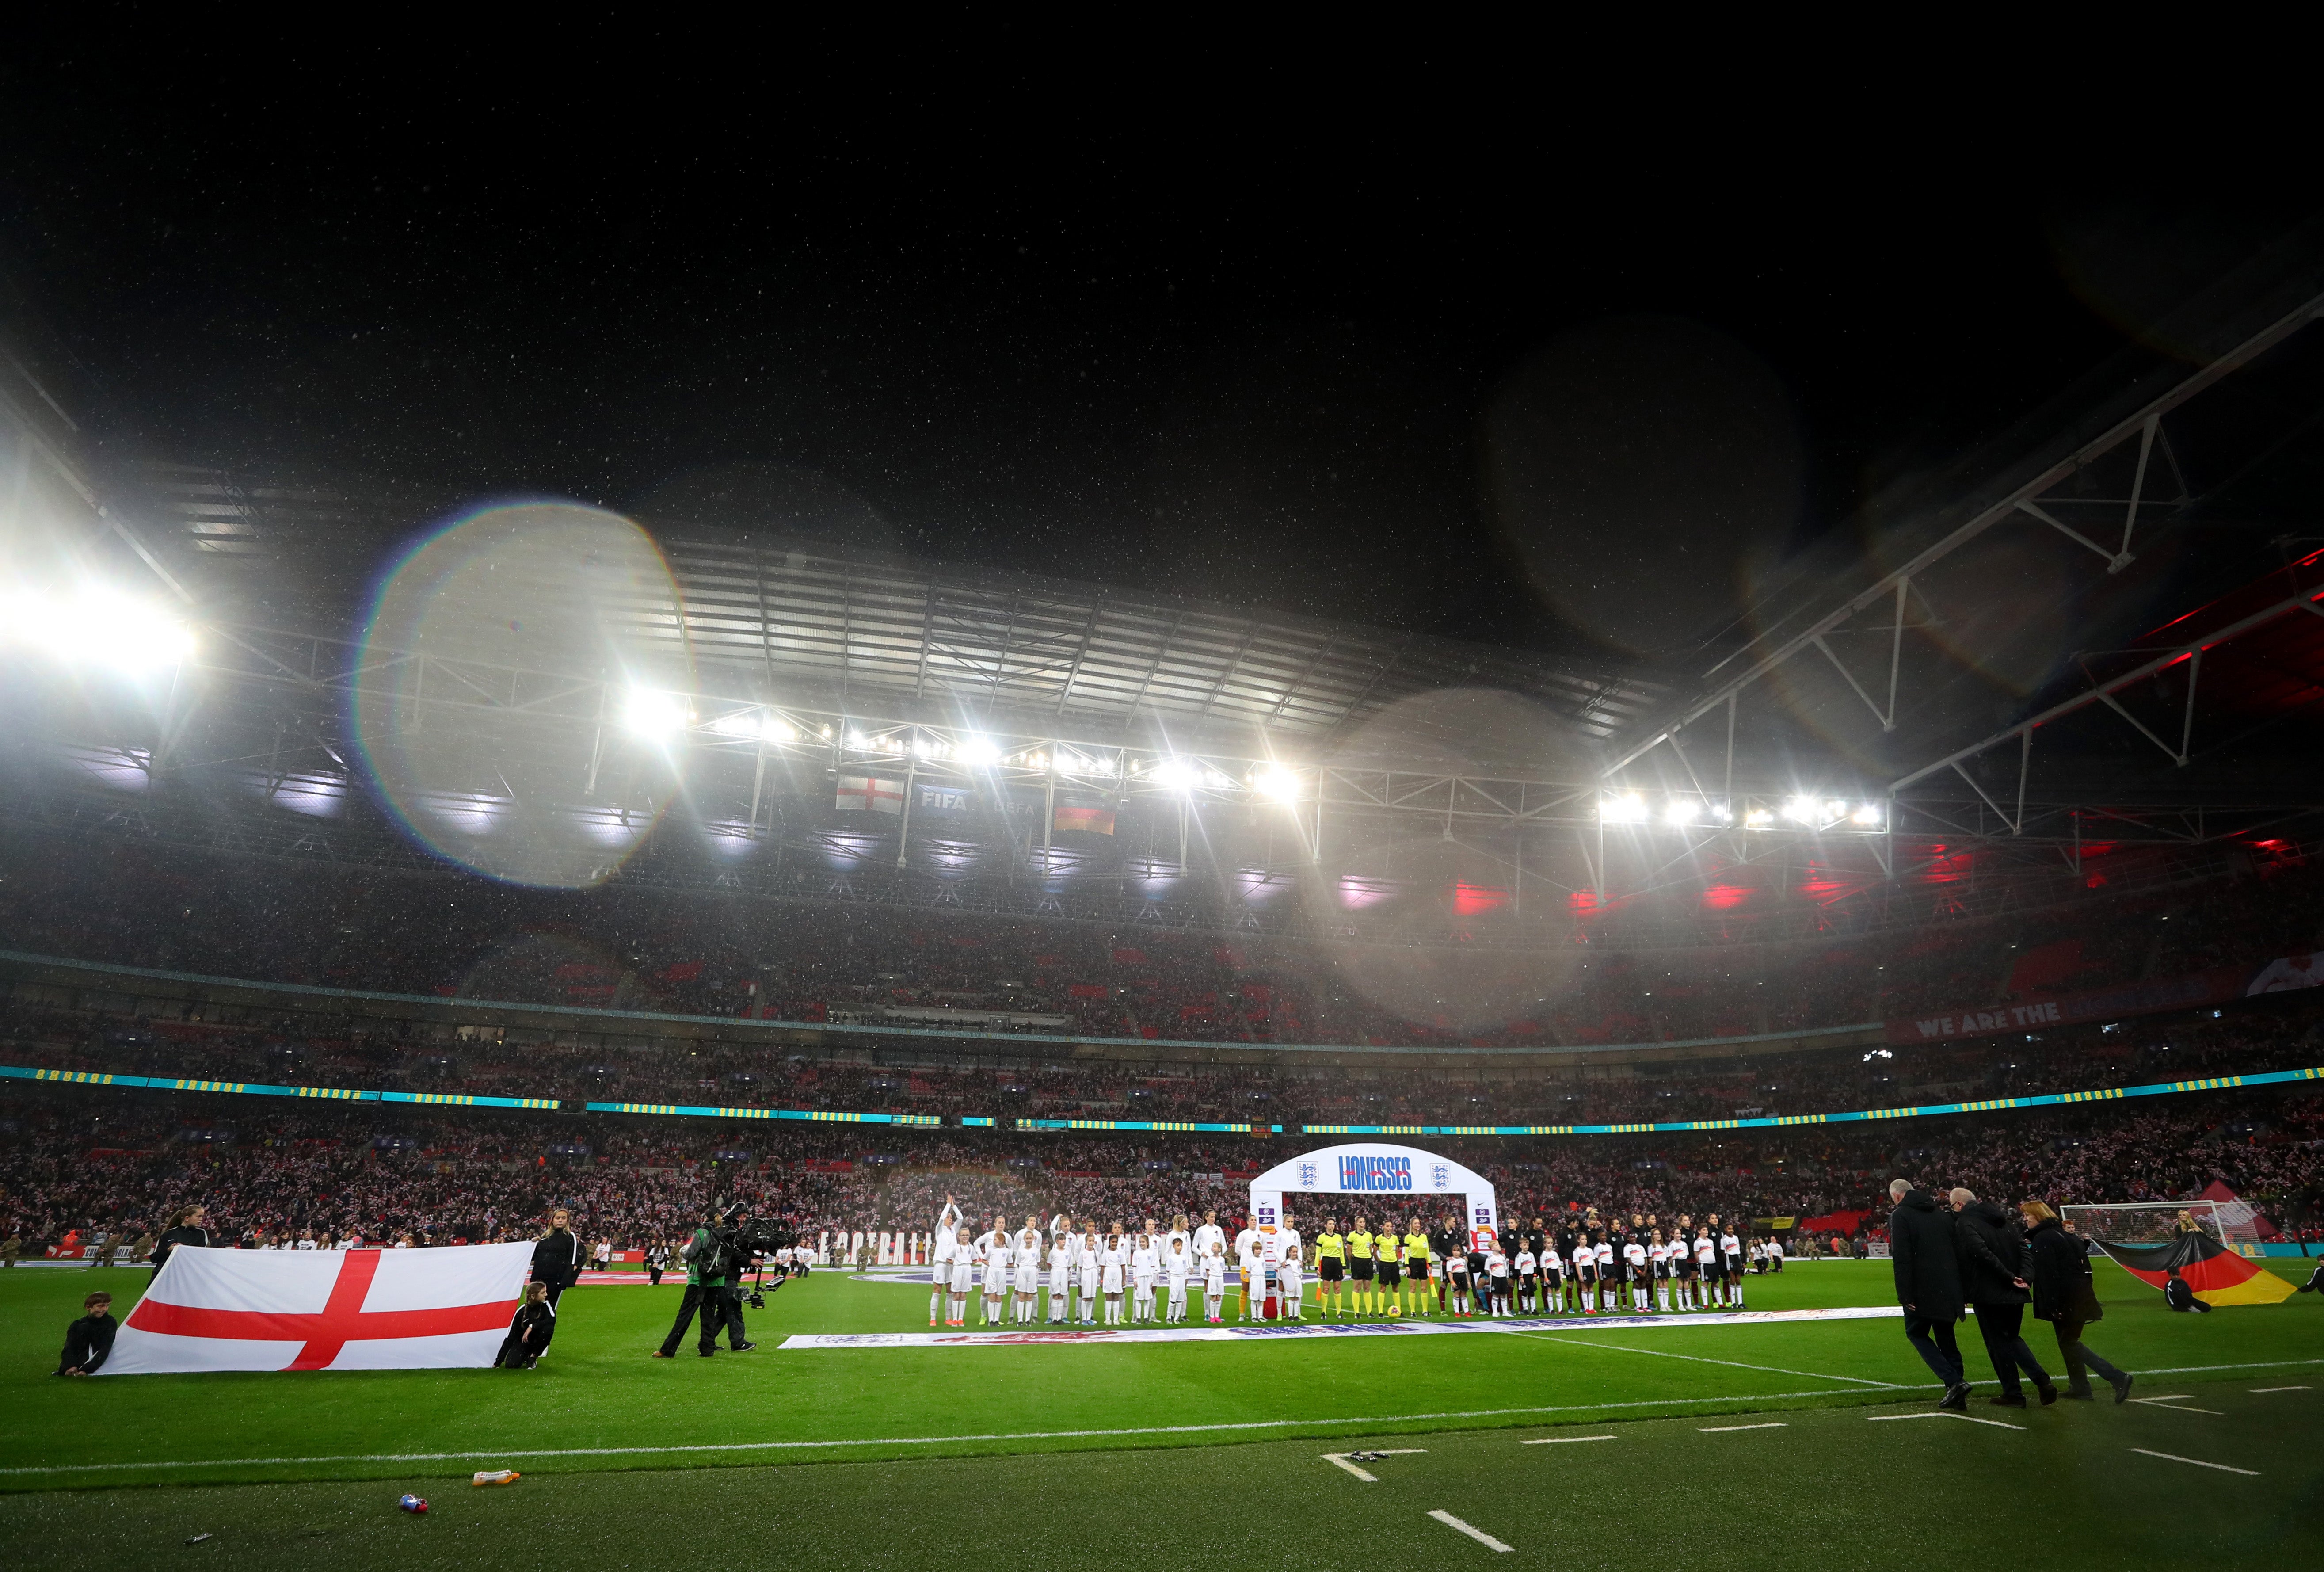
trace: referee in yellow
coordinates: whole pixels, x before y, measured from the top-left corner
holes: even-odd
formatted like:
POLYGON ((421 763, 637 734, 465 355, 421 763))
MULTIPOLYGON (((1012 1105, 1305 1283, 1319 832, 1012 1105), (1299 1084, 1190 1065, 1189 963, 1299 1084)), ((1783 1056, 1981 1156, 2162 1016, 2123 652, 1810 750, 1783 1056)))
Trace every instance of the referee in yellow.
POLYGON ((1341 1308, 1341 1296, 1346 1260, 1345 1242, 1337 1231, 1336 1217, 1326 1217, 1323 1230, 1316 1237, 1314 1246, 1318 1281, 1318 1299, 1327 1316, 1336 1316, 1341 1308))
POLYGON ((1345 1237, 1357 1315, 1373 1314, 1375 1265, 1373 1255, 1374 1238, 1369 1230, 1366 1217, 1358 1216, 1354 1226, 1345 1237))
POLYGON ((1400 1318, 1402 1306, 1401 1269, 1402 1243, 1395 1219, 1384 1219, 1382 1231, 1374 1239, 1375 1269, 1380 1312, 1385 1315, 1400 1318))
POLYGON ((1403 1274, 1406 1284, 1417 1300, 1419 1313, 1426 1315, 1431 1304, 1430 1273, 1431 1269, 1429 1243, 1419 1218, 1416 1216, 1406 1219, 1405 1226, 1403 1274))

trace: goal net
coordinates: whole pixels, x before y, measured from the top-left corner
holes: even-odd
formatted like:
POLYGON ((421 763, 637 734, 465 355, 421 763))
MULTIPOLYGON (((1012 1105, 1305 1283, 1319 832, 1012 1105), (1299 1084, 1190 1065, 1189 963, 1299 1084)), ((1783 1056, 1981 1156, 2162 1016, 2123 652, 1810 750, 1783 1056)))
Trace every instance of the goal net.
POLYGON ((2242 1201, 2192 1200, 2121 1204, 2071 1204, 2058 1207, 2061 1218, 2083 1239, 2133 1245, 2166 1244, 2176 1236, 2187 1221, 2230 1250, 2259 1242, 2253 1208, 2242 1201))

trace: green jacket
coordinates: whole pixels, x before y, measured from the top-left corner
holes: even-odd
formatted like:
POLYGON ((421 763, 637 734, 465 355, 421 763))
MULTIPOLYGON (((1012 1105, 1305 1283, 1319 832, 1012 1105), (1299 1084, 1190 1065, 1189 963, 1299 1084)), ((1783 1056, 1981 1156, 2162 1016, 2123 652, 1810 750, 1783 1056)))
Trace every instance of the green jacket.
POLYGON ((686 1256, 690 1284, 706 1287, 722 1287, 725 1285, 723 1271, 706 1272, 702 1263, 705 1248, 714 1244, 713 1235, 707 1228, 698 1226, 695 1232, 686 1256))

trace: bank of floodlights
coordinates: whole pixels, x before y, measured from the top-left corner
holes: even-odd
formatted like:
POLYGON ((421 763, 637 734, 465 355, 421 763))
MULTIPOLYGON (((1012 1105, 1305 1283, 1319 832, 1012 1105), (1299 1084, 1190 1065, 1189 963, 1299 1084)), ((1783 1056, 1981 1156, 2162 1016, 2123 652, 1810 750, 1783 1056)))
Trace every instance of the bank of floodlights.
POLYGON ((1733 803, 1692 793, 1673 793, 1651 799, 1639 791, 1608 793, 1598 803, 1597 816, 1601 825, 1687 830, 1739 828, 1757 832, 1788 829, 1817 833, 1829 831, 1878 832, 1886 826, 1886 807, 1878 801, 1858 801, 1801 793, 1779 800, 1733 803))

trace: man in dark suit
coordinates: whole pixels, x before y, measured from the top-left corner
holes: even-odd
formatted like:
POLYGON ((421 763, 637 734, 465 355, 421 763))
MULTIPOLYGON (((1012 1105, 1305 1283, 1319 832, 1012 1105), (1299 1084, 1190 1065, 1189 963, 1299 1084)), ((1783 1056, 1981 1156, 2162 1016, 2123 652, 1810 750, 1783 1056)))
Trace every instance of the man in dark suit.
POLYGON ((2025 1275, 2031 1264, 2021 1224, 1992 1201, 1982 1201, 1963 1187, 1950 1191, 1963 1288, 1977 1314, 1978 1330, 2004 1391, 1987 1401, 1998 1406, 2026 1407, 2018 1373, 2021 1368, 2035 1384, 2043 1407, 2057 1401, 2058 1391, 2022 1336, 2023 1315, 2031 1297, 2025 1275))
POLYGON ((1964 1299, 1954 1235, 1954 1219, 1931 1195, 1900 1178, 1889 1187, 1895 1206, 1888 1224, 1896 1298, 1904 1309, 1906 1337, 1945 1388, 1939 1408, 1964 1410, 1969 1391, 1953 1327, 1963 1313, 1964 1299))

